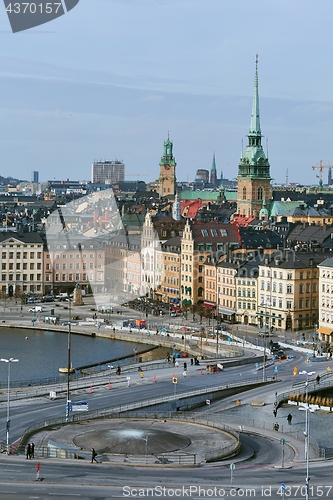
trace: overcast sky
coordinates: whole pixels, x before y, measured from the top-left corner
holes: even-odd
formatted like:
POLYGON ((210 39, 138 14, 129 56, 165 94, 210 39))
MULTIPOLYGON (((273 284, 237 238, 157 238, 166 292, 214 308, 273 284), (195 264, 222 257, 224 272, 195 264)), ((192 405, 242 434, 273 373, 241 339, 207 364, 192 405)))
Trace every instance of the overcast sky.
MULTIPOLYGON (((210 169, 214 150, 218 172, 231 179, 236 177, 243 139, 245 146, 250 123, 256 54, 259 53, 259 79, 260 113, 264 150, 267 142, 273 182, 285 182, 287 168, 290 182, 318 183, 312 165, 333 163, 332 139, 333 133, 333 0, 310 1, 306 0, 255 0, 129 0, 81 0, 74 9, 49 24, 13 35, 4 7, 0 4, 0 111, 1 121, 0 174, 31 180, 31 170, 40 171, 40 181, 56 178, 90 180, 93 159, 120 159, 124 161, 128 180, 152 181, 159 176, 159 164, 168 130, 174 145, 178 180, 193 180, 198 168, 210 169)), ((327 169, 322 177, 327 181, 327 169)))

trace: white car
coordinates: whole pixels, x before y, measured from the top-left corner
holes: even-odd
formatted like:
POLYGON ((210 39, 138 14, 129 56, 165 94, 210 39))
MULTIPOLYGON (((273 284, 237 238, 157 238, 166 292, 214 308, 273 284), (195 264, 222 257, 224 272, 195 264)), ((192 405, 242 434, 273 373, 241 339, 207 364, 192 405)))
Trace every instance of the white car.
POLYGON ((29 310, 29 312, 33 312, 37 313, 38 312, 42 312, 43 310, 42 306, 33 306, 35 307, 31 307, 29 310))

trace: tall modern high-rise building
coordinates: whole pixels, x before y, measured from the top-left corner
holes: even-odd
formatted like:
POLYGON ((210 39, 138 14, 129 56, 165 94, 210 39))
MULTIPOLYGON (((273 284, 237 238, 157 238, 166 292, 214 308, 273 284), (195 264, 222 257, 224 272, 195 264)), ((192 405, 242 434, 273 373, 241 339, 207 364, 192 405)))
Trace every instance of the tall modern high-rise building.
POLYGON ((258 77, 258 55, 256 61, 253 101, 250 128, 248 135, 248 143, 244 154, 243 151, 238 167, 238 174, 237 178, 238 184, 237 207, 237 213, 241 215, 258 217, 260 211, 266 203, 270 201, 271 197, 271 187, 270 164, 263 150, 261 142, 262 137, 260 125, 259 106, 258 77))
POLYGON ((32 171, 31 174, 31 182, 34 183, 39 183, 39 172, 37 171, 32 171))
POLYGON ((112 185, 120 181, 124 181, 125 173, 125 166, 123 162, 118 160, 114 160, 110 161, 95 161, 92 165, 92 174, 91 178, 93 184, 108 184, 112 185))

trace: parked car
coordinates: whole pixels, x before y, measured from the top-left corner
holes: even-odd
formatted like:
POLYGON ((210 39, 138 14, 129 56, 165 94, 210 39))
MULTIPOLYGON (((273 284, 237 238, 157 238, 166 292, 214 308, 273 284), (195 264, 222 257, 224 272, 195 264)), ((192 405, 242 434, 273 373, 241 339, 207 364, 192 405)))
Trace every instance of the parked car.
POLYGON ((42 306, 33 306, 35 307, 31 307, 29 310, 29 312, 33 312, 37 313, 38 312, 42 312, 43 310, 42 306))
POLYGON ((49 294, 44 296, 43 295, 42 302, 54 302, 54 300, 55 300, 53 295, 49 294))
POLYGON ((258 331, 258 336, 263 337, 269 337, 270 335, 270 334, 267 330, 266 332, 264 331, 260 331, 259 333, 258 331))

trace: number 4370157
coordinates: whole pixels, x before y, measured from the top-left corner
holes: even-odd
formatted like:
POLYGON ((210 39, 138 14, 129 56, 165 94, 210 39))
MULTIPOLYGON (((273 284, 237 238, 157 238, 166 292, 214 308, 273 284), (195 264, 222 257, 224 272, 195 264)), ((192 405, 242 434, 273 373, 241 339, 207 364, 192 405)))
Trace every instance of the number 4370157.
POLYGON ((11 14, 26 14, 43 13, 50 14, 52 13, 57 14, 59 9, 63 6, 61 2, 34 3, 35 2, 22 2, 20 3, 16 2, 14 3, 9 3, 7 7, 6 6, 6 11, 11 14))
MULTIPOLYGON (((307 492, 306 493, 307 488, 306 485, 286 485, 282 484, 284 485, 278 489, 276 493, 283 498, 299 496, 305 497, 307 492)), ((319 497, 327 498, 332 490, 332 486, 326 485, 327 486, 313 485, 308 485, 308 494, 312 497, 320 498, 319 497)))

